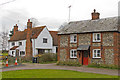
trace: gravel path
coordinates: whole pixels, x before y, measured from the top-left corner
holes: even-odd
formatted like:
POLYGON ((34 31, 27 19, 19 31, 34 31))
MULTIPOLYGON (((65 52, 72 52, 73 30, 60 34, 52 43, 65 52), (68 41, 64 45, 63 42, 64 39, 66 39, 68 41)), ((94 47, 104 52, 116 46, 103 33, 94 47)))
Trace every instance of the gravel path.
POLYGON ((24 66, 17 66, 13 67, 5 68, 2 69, 2 72, 5 71, 17 70, 30 69, 57 69, 68 70, 72 70, 82 72, 96 73, 101 74, 114 75, 118 75, 118 70, 105 69, 101 68, 89 68, 85 66, 78 67, 68 66, 57 66, 55 63, 51 64, 38 64, 28 63, 24 63, 24 66))

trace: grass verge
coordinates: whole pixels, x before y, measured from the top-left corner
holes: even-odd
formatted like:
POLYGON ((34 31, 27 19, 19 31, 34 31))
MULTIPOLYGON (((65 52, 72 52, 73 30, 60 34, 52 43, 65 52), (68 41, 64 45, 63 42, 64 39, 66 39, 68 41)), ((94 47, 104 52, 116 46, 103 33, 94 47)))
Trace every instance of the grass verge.
POLYGON ((31 70, 24 70, 10 71, 2 72, 2 77, 5 78, 118 78, 118 76, 106 75, 102 74, 88 73, 84 72, 80 72, 68 70, 59 70, 45 69, 35 69, 31 70))

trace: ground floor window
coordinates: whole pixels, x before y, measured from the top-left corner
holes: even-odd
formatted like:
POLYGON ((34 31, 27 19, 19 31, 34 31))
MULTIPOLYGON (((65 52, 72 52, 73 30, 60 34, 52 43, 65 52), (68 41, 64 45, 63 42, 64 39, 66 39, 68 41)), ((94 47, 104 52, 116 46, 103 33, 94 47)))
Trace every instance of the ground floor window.
POLYGON ((12 56, 14 56, 14 51, 12 51, 12 56))
POLYGON ((93 58, 101 58, 101 50, 99 49, 93 49, 93 58))
POLYGON ((70 52, 70 58, 77 58, 77 50, 75 49, 71 49, 70 52))
POLYGON ((51 50, 49 49, 38 49, 38 54, 50 53, 51 53, 51 50))
POLYGON ((25 51, 20 51, 20 56, 24 56, 25 55, 25 51))

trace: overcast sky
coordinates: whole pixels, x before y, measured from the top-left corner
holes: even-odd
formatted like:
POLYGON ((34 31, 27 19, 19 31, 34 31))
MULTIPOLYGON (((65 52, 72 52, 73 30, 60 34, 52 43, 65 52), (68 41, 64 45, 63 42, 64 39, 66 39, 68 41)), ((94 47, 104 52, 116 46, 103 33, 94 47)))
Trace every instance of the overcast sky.
POLYGON ((0 31, 8 30, 8 31, 12 29, 15 24, 18 23, 19 27, 20 30, 24 30, 25 25, 27 24, 27 20, 30 18, 37 18, 41 25, 45 25, 51 30, 57 30, 61 24, 62 25, 64 22, 68 22, 68 17, 69 11, 68 6, 71 5, 71 21, 75 21, 86 20, 91 19, 91 12, 93 12, 93 9, 97 9, 95 10, 100 13, 100 18, 113 17, 117 16, 118 14, 118 1, 120 0, 0 0, 0 31))

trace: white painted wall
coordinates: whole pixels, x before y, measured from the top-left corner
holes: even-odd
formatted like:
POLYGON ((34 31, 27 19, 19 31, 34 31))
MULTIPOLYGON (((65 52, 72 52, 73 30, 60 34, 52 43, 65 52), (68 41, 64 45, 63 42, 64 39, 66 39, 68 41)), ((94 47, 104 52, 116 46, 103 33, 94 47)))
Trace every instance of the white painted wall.
POLYGON ((53 40, 51 35, 46 27, 43 30, 40 34, 37 39, 35 39, 35 41, 34 40, 32 40, 33 41, 33 48, 34 50, 32 51, 36 53, 34 55, 38 54, 38 50, 37 49, 51 49, 52 50, 53 47, 53 40), (47 43, 43 43, 43 38, 47 38, 47 43), (34 46, 35 46, 35 49, 34 49, 34 46), (35 45, 34 45, 35 44, 35 45))
POLYGON ((53 46, 52 51, 52 53, 56 53, 57 52, 56 47, 57 49, 57 46, 53 46))
POLYGON ((9 42, 9 50, 9 55, 12 55, 12 50, 10 50, 12 47, 17 46, 18 46, 20 47, 16 48, 20 50, 18 51, 25 51, 26 45, 26 40, 19 40, 21 41, 15 41, 9 42), (15 42, 15 44, 16 45, 12 46, 12 42, 15 42), (21 43, 23 44, 19 46, 19 43, 20 42, 23 42, 21 43))

